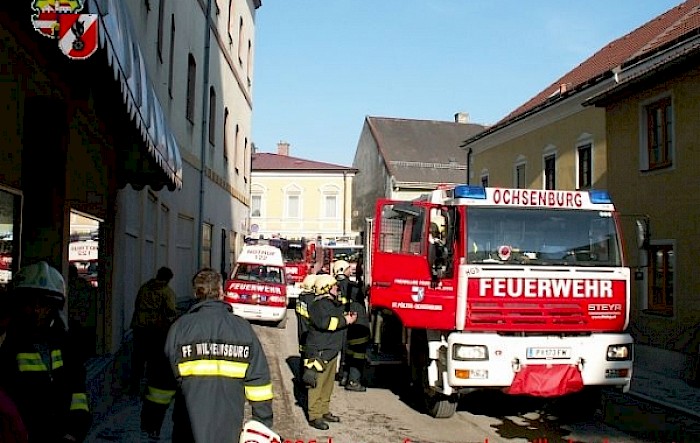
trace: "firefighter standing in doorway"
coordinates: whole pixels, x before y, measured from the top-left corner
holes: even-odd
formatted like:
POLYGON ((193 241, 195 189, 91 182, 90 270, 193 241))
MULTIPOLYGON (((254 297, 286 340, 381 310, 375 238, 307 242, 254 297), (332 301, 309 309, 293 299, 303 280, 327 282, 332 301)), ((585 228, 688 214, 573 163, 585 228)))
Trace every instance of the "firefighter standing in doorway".
POLYGON ((59 442, 83 442, 91 423, 86 390, 86 373, 80 352, 76 350, 66 328, 66 323, 60 315, 65 305, 65 282, 60 272, 43 260, 21 269, 13 278, 11 298, 12 310, 5 340, 0 349, 0 386, 9 396, 17 407, 27 430, 30 443, 59 442))
POLYGON ((347 328, 343 345, 341 385, 344 385, 346 390, 356 392, 365 392, 367 388, 361 384, 366 360, 366 351, 369 340, 370 333, 369 318, 366 310, 364 296, 361 287, 350 279, 351 269, 350 264, 344 260, 337 260, 333 265, 333 273, 338 283, 340 294, 344 300, 346 312, 353 312, 357 314, 357 321, 347 328))

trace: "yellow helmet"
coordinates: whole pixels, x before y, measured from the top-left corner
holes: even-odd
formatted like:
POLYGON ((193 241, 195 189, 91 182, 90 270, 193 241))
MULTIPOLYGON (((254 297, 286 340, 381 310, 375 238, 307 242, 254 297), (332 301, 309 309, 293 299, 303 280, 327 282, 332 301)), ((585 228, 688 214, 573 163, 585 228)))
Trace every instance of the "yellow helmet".
POLYGON ((330 290, 333 286, 337 284, 336 279, 332 276, 327 274, 323 274, 318 276, 314 283, 314 294, 319 295, 328 294, 330 290))
POLYGON ((347 261, 343 260, 338 260, 333 263, 332 267, 333 275, 336 276, 342 274, 344 274, 346 269, 348 269, 350 265, 347 261))
POLYGON ((319 275, 313 274, 308 274, 303 280, 300 285, 302 290, 306 291, 310 291, 314 289, 314 284, 318 276, 319 275))

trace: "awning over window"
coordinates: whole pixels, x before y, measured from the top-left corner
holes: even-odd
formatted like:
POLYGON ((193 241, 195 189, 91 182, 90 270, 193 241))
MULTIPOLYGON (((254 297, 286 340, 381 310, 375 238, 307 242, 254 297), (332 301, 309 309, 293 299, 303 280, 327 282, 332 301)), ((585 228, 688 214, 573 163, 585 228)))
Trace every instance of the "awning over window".
POLYGON ((182 188, 182 162, 178 145, 175 137, 169 127, 162 108, 148 75, 143 55, 136 39, 128 9, 123 1, 105 0, 88 0, 88 12, 99 14, 99 43, 101 48, 105 49, 116 80, 120 82, 121 94, 131 117, 137 126, 150 154, 168 177, 170 181, 168 188, 173 190, 182 188))

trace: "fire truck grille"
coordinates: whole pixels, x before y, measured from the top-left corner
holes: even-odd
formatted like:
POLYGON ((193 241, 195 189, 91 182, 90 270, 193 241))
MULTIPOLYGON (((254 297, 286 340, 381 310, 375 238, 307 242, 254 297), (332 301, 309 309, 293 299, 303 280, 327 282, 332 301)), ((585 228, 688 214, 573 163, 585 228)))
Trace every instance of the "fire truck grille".
POLYGON ((570 303, 507 303, 470 303, 467 312, 467 324, 473 327, 486 326, 498 326, 505 327, 510 326, 525 327, 529 325, 539 327, 550 325, 571 325, 582 326, 587 324, 588 318, 582 306, 570 303))

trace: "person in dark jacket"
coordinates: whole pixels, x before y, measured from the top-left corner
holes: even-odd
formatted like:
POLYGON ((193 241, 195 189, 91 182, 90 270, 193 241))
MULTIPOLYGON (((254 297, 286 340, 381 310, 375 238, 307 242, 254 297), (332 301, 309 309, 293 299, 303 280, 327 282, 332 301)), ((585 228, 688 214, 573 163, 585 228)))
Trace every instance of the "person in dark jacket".
POLYGON ((141 381, 144 374, 144 370, 149 364, 158 365, 151 362, 154 358, 160 360, 166 336, 169 328, 176 317, 176 296, 173 290, 168 286, 173 277, 173 271, 167 267, 160 267, 157 272, 155 277, 150 279, 140 287, 135 300, 134 311, 131 322, 131 326, 133 333, 133 352, 131 366, 131 389, 133 393, 140 393, 141 381))
POLYGON ((141 286, 136 297, 134 314, 132 320, 134 352, 132 362, 132 393, 138 393, 145 364, 146 389, 143 396, 140 420, 141 430, 145 437, 158 440, 167 410, 175 394, 176 383, 164 350, 165 341, 169 329, 176 316, 175 292, 168 286, 174 275, 169 267, 160 267, 155 276, 141 286))
POLYGON ((230 305, 223 301, 223 282, 221 274, 214 269, 206 268, 199 271, 193 278, 194 295, 197 301, 185 314, 175 321, 167 336, 165 351, 178 384, 173 415, 173 443, 194 442, 238 443, 244 416, 244 407, 247 399, 252 408, 252 419, 272 428, 273 418, 272 404, 273 392, 267 359, 259 340, 249 322, 243 318, 233 315, 230 305))
POLYGON ((65 285, 62 275, 45 260, 22 268, 14 277, 12 295, 13 308, 5 339, 0 348, 0 387, 17 407, 27 431, 30 443, 81 442, 85 439, 91 423, 86 390, 86 373, 84 365, 67 332, 65 323, 60 314, 65 304, 65 285))
POLYGON ((307 336, 306 347, 307 357, 304 364, 307 369, 315 369, 318 373, 314 384, 308 390, 308 418, 310 426, 320 430, 329 430, 328 422, 339 422, 340 418, 330 412, 330 402, 334 386, 338 355, 341 351, 343 338, 343 330, 350 324, 354 323, 358 316, 354 313, 345 313, 343 304, 338 300, 339 296, 337 282, 333 276, 323 275, 317 278, 314 285, 316 297, 309 307, 310 328, 307 336))
POLYGON ((296 301, 295 308, 295 313, 297 317, 297 322, 298 344, 302 361, 305 357, 305 351, 306 341, 309 329, 309 321, 310 323, 308 308, 315 296, 314 291, 314 283, 317 277, 317 274, 308 274, 303 280, 301 284, 301 291, 296 301))
POLYGON ((366 362, 366 351, 370 336, 369 317, 366 310, 364 296, 360 287, 357 283, 350 280, 351 268, 349 263, 343 260, 339 260, 333 263, 333 272, 337 281, 341 298, 345 301, 345 311, 357 313, 357 321, 348 327, 345 333, 342 352, 342 371, 341 384, 347 391, 362 392, 366 391, 366 387, 362 385, 362 379, 366 362))

